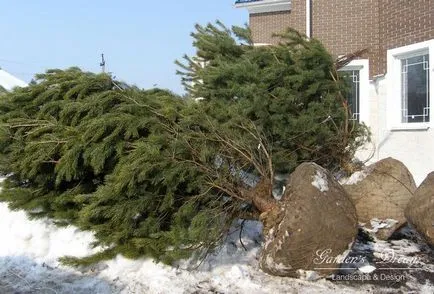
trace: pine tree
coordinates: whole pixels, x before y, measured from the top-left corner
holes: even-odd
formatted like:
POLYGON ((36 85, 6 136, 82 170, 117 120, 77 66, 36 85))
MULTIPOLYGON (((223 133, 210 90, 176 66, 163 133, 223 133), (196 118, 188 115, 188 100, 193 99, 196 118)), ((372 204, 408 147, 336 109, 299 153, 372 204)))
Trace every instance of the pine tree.
POLYGON ((7 92, 5 88, 3 88, 0 84, 0 95, 5 94, 7 92))
POLYGON ((73 224, 96 233, 97 245, 105 245, 107 249, 95 255, 80 259, 65 258, 64 262, 71 264, 89 264, 119 254, 129 257, 149 256, 168 263, 194 255, 199 257, 218 247, 236 218, 254 218, 278 205, 271 192, 275 174, 291 172, 301 161, 313 161, 333 169, 348 163, 365 133, 362 126, 348 120, 349 114, 342 94, 346 85, 337 78, 335 62, 320 43, 291 31, 281 37, 283 41, 279 46, 254 47, 245 28, 226 28, 220 22, 216 25, 197 26, 193 38, 198 51, 194 58, 185 56, 185 63, 179 62, 182 78, 191 99, 184 99, 166 90, 142 90, 114 80, 109 75, 84 72, 75 67, 65 70, 51 70, 36 76, 36 81, 26 88, 16 89, 0 99, 0 172, 8 177, 0 196, 0 201, 8 201, 13 209, 26 209, 32 217, 49 216, 59 224, 73 224), (200 96, 205 100, 195 102, 200 96))
POLYGON ((271 144, 274 165, 277 172, 288 173, 300 162, 311 160, 327 168, 334 169, 350 165, 355 151, 364 141, 368 135, 365 127, 350 119, 345 97, 348 85, 343 80, 339 80, 338 69, 365 51, 360 51, 342 58, 336 62, 317 39, 309 39, 290 28, 283 35, 277 35, 281 41, 278 46, 253 46, 249 36, 248 28, 235 27, 230 30, 220 23, 210 24, 204 27, 196 25, 197 32, 193 33, 194 44, 197 48, 197 54, 194 58, 185 56, 183 62, 176 62, 182 68, 177 72, 181 75, 183 83, 191 97, 199 97, 214 110, 211 116, 220 117, 222 121, 231 120, 226 114, 227 107, 236 108, 235 113, 250 120, 260 129, 271 144))
MULTIPOLYGON (((98 239, 97 244, 107 245, 109 249, 95 256, 79 260, 65 259, 69 263, 89 263, 121 253, 128 257, 151 256, 167 262, 189 256, 198 248, 211 248, 220 240, 233 218, 235 205, 228 205, 221 192, 208 191, 206 183, 207 175, 194 162, 195 155, 186 143, 193 143, 195 148, 204 143, 201 137, 195 139, 192 130, 194 122, 190 122, 190 117, 181 123, 183 116, 194 113, 195 106, 164 90, 143 91, 136 88, 120 87, 120 83, 103 74, 97 75, 72 68, 66 71, 54 70, 38 76, 36 83, 8 94, 0 103, 0 117, 1 125, 0 149, 2 156, 1 171, 7 178, 0 199, 8 202, 13 209, 26 209, 32 217, 50 216, 59 224, 74 224, 82 228, 94 231, 98 239), (191 141, 185 137, 180 134, 192 135, 191 141)), ((203 151, 204 165, 208 164, 211 157, 203 151)))

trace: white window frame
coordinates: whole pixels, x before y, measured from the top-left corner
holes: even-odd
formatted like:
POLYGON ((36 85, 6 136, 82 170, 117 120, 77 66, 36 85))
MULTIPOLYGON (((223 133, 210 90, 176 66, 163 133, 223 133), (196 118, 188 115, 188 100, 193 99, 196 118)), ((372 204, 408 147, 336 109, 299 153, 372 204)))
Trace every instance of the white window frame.
POLYGON ((359 60, 354 60, 344 67, 339 70, 342 71, 349 71, 358 70, 360 75, 359 90, 359 121, 369 125, 369 88, 370 84, 369 79, 369 59, 357 59, 359 60))
POLYGON ((387 73, 386 77, 387 81, 387 127, 391 130, 426 130, 434 126, 434 44, 434 39, 428 41, 417 43, 410 45, 387 50, 387 73), (430 90, 429 92, 430 110, 430 122, 412 123, 402 123, 402 116, 402 65, 401 60, 407 58, 424 54, 429 54, 430 74, 429 86, 430 90))

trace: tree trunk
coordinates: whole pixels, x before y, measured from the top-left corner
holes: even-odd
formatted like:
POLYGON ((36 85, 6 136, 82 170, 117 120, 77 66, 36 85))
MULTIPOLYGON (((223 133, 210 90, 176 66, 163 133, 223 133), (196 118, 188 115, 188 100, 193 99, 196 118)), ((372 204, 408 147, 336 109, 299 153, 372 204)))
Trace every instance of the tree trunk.
POLYGON ((243 191, 243 197, 252 201, 252 203, 261 213, 268 212, 272 210, 279 205, 272 195, 272 183, 267 179, 261 179, 259 183, 252 189, 243 191))

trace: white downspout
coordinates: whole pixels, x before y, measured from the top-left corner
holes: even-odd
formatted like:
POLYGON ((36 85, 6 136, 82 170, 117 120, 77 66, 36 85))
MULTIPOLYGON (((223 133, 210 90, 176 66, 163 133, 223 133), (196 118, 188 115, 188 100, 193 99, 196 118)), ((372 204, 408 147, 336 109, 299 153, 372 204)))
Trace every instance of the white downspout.
POLYGON ((311 38, 311 31, 312 33, 311 22, 312 24, 311 19, 312 13, 311 0, 306 0, 306 36, 309 38, 311 38))

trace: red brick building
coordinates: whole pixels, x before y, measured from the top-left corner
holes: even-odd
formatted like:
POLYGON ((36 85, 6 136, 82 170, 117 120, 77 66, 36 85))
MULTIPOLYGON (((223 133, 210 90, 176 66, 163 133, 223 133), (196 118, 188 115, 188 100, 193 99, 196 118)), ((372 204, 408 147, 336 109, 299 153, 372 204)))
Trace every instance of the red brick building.
POLYGON ((248 9, 251 28, 254 42, 259 45, 278 43, 278 38, 272 37, 273 33, 280 33, 288 27, 294 28, 310 37, 319 39, 335 57, 361 49, 366 48, 370 51, 359 60, 352 62, 346 69, 353 78, 353 93, 351 101, 355 119, 359 119, 371 127, 374 144, 366 149, 365 155, 371 152, 374 160, 392 156, 404 162, 415 175, 416 181, 420 182, 426 174, 434 169, 434 118, 434 109, 429 106, 434 104, 434 0, 254 0, 237 0, 236 7, 248 9))

